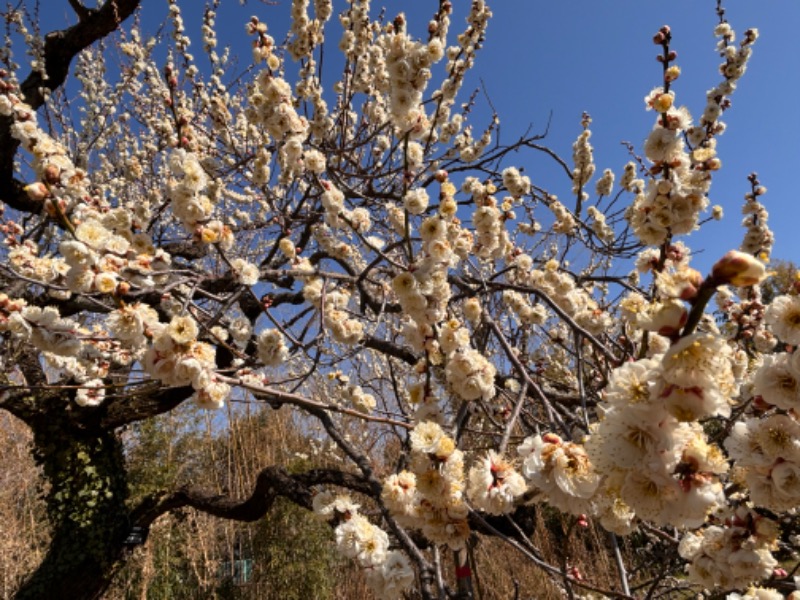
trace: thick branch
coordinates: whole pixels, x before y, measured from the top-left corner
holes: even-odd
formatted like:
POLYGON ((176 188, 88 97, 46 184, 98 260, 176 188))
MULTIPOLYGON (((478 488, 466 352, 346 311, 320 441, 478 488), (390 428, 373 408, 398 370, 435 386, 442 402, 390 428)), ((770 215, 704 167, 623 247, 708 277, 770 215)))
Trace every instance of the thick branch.
POLYGON ((310 510, 312 506, 312 486, 326 484, 335 485, 363 493, 370 493, 372 486, 352 474, 335 470, 323 469, 313 470, 303 473, 290 475, 281 467, 272 466, 264 469, 259 474, 252 494, 247 499, 239 500, 223 495, 213 494, 196 487, 187 487, 168 495, 154 496, 144 500, 133 512, 131 516, 132 523, 141 527, 147 528, 161 515, 186 507, 190 507, 217 517, 239 521, 251 522, 263 517, 270 509, 277 497, 284 497, 296 504, 310 510))
POLYGON ((386 340, 380 339, 373 336, 365 336, 362 342, 365 347, 398 359, 410 365, 415 365, 418 359, 411 350, 386 340))
POLYGON ((72 59, 80 52, 98 40, 111 33, 138 8, 142 0, 109 0, 101 8, 94 10, 86 10, 77 24, 64 30, 51 32, 45 37, 44 56, 46 80, 39 71, 32 72, 21 85, 24 101, 36 110, 44 103, 45 99, 42 88, 54 90, 61 86, 67 77, 72 59))
POLYGON ((103 413, 100 419, 100 424, 103 429, 114 429, 135 422, 144 420, 170 411, 190 397, 195 392, 191 386, 186 386, 174 388, 164 388, 155 383, 160 388, 154 391, 152 385, 146 385, 140 390, 106 402, 101 407, 103 413))

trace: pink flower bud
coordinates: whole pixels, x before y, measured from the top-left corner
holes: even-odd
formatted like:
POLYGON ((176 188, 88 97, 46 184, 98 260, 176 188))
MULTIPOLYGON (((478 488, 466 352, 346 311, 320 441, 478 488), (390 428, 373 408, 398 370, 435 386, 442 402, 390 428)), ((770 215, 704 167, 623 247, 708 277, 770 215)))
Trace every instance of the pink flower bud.
POLYGON ((542 440, 547 443, 554 444, 559 444, 563 441, 557 434, 551 433, 547 433, 542 436, 542 440))

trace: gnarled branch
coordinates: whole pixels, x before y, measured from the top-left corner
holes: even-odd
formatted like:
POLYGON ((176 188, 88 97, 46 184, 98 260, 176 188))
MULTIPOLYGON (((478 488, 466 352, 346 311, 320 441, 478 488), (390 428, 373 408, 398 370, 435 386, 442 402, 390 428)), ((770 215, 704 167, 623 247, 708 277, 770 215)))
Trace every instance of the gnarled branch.
POLYGON ((189 507, 220 518, 246 522, 252 522, 266 515, 278 497, 283 497, 300 506, 310 510, 312 506, 313 486, 326 484, 334 485, 363 493, 372 491, 370 484, 350 473, 328 469, 317 469, 297 474, 289 474, 284 468, 271 466, 262 470, 258 475, 254 489, 250 496, 244 499, 234 499, 229 496, 211 493, 198 487, 186 487, 171 493, 152 496, 145 499, 131 513, 131 525, 147 528, 161 515, 183 508, 189 507))

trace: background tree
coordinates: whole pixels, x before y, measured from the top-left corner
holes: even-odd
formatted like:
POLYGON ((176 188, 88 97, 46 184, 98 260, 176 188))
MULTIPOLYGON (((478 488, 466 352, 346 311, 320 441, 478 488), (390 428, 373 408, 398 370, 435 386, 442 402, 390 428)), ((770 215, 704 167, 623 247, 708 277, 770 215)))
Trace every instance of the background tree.
MULTIPOLYGON (((267 514, 313 539, 319 532, 280 498, 329 522, 338 551, 361 568, 367 585, 380 597, 472 597, 502 551, 481 560, 481 536, 496 538, 536 567, 571 598, 582 588, 615 596, 683 594, 692 584, 724 593, 786 576, 773 552, 791 547, 800 468, 796 447, 800 372, 791 353, 800 339, 800 301, 792 289, 764 305, 759 289, 773 242, 761 199, 767 191, 752 174, 745 204, 745 240, 704 277, 690 266, 691 251, 680 238, 703 224, 725 112, 749 61, 757 30, 736 36, 717 5, 720 72, 697 119, 675 101, 680 72, 669 26, 653 35, 661 68, 645 105, 657 115, 640 157, 633 151, 618 180, 609 168, 596 178, 589 115, 583 114, 569 162, 541 145, 542 132, 502 144, 495 139, 499 118, 470 124, 476 99, 460 92, 483 42, 491 11, 482 0, 473 1, 457 34, 450 1, 436 3, 425 40, 410 36, 404 16, 373 15, 366 0, 343 6, 336 35, 342 76, 326 88, 333 6, 330 1, 294 1, 286 44, 278 44, 258 16, 246 23, 257 70, 230 81, 231 58, 216 49, 217 2, 205 9, 202 45, 208 70, 191 51, 178 1, 170 0, 169 35, 145 40, 137 23, 124 24, 140 3, 109 0, 96 9, 71 0, 78 24, 41 38, 27 29, 30 16, 16 8, 5 17, 35 55, 34 71, 21 81, 8 44, 0 85, 0 185, 5 205, 0 319, 4 380, 0 406, 28 427, 42 473, 51 535, 46 555, 17 591, 17 598, 99 597, 160 518, 190 509, 199 526, 208 517, 253 523, 267 514), (218 410, 228 401, 280 408, 291 444, 308 445, 305 458, 273 448, 263 463, 236 450, 249 429, 233 427, 223 450, 211 438, 204 461, 175 464, 171 453, 179 447, 152 419, 191 422, 185 405, 218 410), (561 200, 518 169, 524 151, 543 153, 565 177, 561 200), (615 571, 585 573, 576 561, 576 546, 606 551, 615 571), (636 562, 620 548, 619 536, 631 536, 645 557, 636 562), (728 326, 720 331, 705 310, 714 296, 728 326), (76 81, 74 95, 61 87, 71 67, 76 81), (159 469, 148 469, 140 457, 158 457, 159 469), (115 31, 114 44, 91 45, 115 31), (689 580, 675 577, 687 561, 689 580)), ((208 569, 186 550, 177 559, 193 568, 194 586, 211 591, 208 569)), ((232 562, 241 544, 233 527, 227 531, 232 562)))

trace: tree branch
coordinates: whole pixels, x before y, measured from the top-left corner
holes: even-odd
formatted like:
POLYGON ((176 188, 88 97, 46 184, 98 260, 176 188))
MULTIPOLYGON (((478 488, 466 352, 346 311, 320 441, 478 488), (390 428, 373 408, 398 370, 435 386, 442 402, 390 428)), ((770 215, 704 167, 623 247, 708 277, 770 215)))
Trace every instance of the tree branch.
MULTIPOLYGON (((44 104, 46 96, 43 90, 53 91, 62 85, 66 79, 72 59, 85 48, 112 32, 139 7, 141 0, 109 0, 98 10, 87 9, 77 0, 70 0, 70 4, 80 18, 78 23, 66 29, 51 32, 45 36, 44 53, 44 74, 40 71, 32 71, 21 84, 22 100, 36 110, 44 104)), ((14 178, 14 157, 20 143, 11 136, 12 117, 1 117, 0 122, 0 190, 4 190, 1 200, 16 210, 37 214, 41 209, 41 203, 31 201, 23 190, 24 184, 14 178)))
POLYGON ((77 15, 80 21, 83 21, 89 18, 94 11, 85 7, 79 0, 68 0, 69 4, 77 15))
POLYGON ((289 475, 282 467, 271 466, 264 469, 259 473, 252 493, 247 499, 237 500, 225 495, 213 494, 194 486, 183 488, 170 494, 162 494, 151 496, 142 501, 131 513, 131 525, 147 528, 162 515, 182 508, 189 507, 220 518, 246 522, 251 522, 259 519, 266 515, 278 497, 284 497, 296 504, 309 510, 312 508, 313 486, 326 484, 339 486, 369 495, 373 487, 353 474, 329 469, 317 469, 298 474, 289 475))
POLYGON ((111 430, 135 422, 144 420, 171 411, 191 396, 195 392, 191 386, 186 386, 174 388, 162 388, 158 382, 147 382, 141 389, 107 401, 100 406, 103 412, 99 421, 102 428, 111 430))

